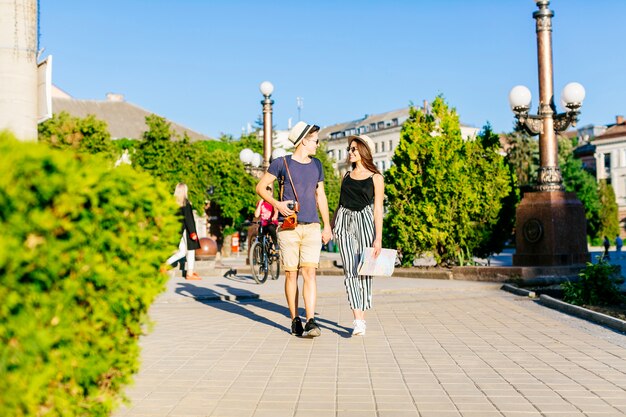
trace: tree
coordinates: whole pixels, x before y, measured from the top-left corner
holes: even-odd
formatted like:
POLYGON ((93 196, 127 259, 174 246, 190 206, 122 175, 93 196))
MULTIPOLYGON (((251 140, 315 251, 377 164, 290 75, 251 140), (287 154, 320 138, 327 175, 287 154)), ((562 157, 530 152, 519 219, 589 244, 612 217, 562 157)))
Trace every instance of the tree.
POLYGON ((618 209, 613 188, 606 180, 601 180, 599 184, 599 195, 601 207, 599 212, 600 224, 599 236, 607 236, 611 238, 619 234, 619 228, 618 209))
POLYGON ((410 264, 416 255, 430 251, 439 264, 448 264, 472 255, 477 251, 488 247, 487 242, 492 239, 503 205, 503 201, 511 194, 513 181, 503 158, 494 144, 492 131, 487 125, 479 138, 467 140, 462 139, 458 115, 454 109, 450 109, 440 95, 433 102, 431 115, 411 106, 409 119, 403 125, 400 142, 393 157, 393 165, 385 174, 388 213, 385 219, 385 244, 402 250, 404 264, 410 264))
POLYGON ((340 187, 341 186, 340 179, 335 170, 333 162, 327 152, 326 144, 321 141, 316 152, 315 157, 321 161, 324 173, 325 180, 324 181, 324 186, 328 202, 330 219, 332 217, 339 201, 340 187))
POLYGON ((519 186, 523 188, 530 188, 536 181, 539 164, 539 149, 537 140, 530 136, 522 130, 517 129, 505 136, 509 146, 507 150, 507 160, 514 170, 519 186))
POLYGON ((564 184, 566 191, 576 193, 578 198, 584 206, 587 226, 587 236, 592 239, 596 239, 601 236, 600 231, 601 224, 600 217, 601 204, 598 189, 598 185, 595 176, 584 169, 582 161, 574 156, 573 149, 577 143, 577 139, 560 138, 558 151, 559 155, 559 165, 561 169, 564 184))
POLYGON ((89 115, 84 118, 75 117, 66 112, 63 112, 53 115, 53 117, 38 125, 38 137, 40 141, 46 143, 53 148, 64 149, 72 149, 78 152, 91 154, 102 153, 110 156, 113 149, 110 136, 106 122, 98 119, 93 115, 89 115))

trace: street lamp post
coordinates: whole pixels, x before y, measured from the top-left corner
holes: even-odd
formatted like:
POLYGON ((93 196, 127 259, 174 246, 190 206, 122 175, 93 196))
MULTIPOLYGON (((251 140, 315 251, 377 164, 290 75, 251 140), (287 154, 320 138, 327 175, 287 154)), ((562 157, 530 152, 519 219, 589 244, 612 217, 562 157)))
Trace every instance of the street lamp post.
POLYGON ((265 170, 269 167, 272 150, 272 106, 274 101, 270 98, 274 88, 273 84, 269 81, 265 81, 260 84, 260 90, 264 97, 264 100, 260 102, 263 106, 263 169, 265 170))
POLYGON ((555 132, 566 130, 571 124, 575 126, 585 94, 584 89, 579 83, 570 83, 564 88, 561 98, 562 106, 568 109, 563 113, 557 113, 553 98, 552 33, 552 19, 554 12, 548 8, 550 0, 535 0, 539 10, 533 13, 533 17, 536 21, 536 29, 538 61, 539 105, 537 116, 529 114, 531 99, 530 90, 523 86, 517 86, 512 89, 509 95, 510 104, 519 125, 531 135, 539 135, 540 166, 535 191, 525 193, 516 213, 516 253, 513 257, 513 265, 518 266, 573 266, 583 264, 589 260, 586 238, 586 220, 583 206, 574 193, 565 192, 560 169, 558 165, 558 144, 555 132))
POLYGON ((239 157, 241 161, 244 165, 245 171, 257 178, 261 177, 264 171, 262 167, 261 168, 263 158, 260 154, 255 152, 248 148, 244 148, 244 149, 240 151, 239 157))

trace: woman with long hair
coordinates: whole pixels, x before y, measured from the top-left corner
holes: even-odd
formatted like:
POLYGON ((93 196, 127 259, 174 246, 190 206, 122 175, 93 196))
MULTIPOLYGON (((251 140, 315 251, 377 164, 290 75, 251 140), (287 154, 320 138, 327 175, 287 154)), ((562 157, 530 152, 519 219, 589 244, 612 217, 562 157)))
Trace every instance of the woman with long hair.
POLYGON ((374 247, 374 257, 379 255, 382 245, 382 228, 384 185, 383 177, 373 161, 374 141, 366 135, 348 137, 348 159, 351 169, 345 176, 341 186, 339 206, 336 217, 333 234, 338 245, 343 265, 347 295, 354 318, 352 336, 363 336, 366 332, 365 312, 372 307, 372 276, 359 276, 357 270, 362 253, 366 247, 374 247))
POLYGON ((195 250, 200 248, 199 240, 195 225, 195 221, 191 204, 188 199, 188 189, 187 185, 183 183, 178 183, 175 189, 174 195, 180 208, 181 228, 182 237, 181 238, 178 251, 171 256, 166 262, 171 265, 180 260, 186 257, 187 265, 185 278, 189 280, 199 280, 202 278, 195 273, 195 250))

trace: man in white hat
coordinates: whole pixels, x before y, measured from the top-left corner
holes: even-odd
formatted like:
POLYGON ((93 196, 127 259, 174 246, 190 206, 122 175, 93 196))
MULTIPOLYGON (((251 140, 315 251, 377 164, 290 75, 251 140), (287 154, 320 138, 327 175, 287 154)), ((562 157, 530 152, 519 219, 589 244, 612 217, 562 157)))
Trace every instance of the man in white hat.
POLYGON ((274 160, 257 185, 256 192, 280 212, 280 222, 297 211, 298 224, 294 229, 286 230, 279 226, 278 239, 286 277, 285 284, 285 293, 291 317, 291 333, 298 336, 315 337, 320 335, 321 331, 315 320, 315 309, 317 289, 316 284, 316 271, 319 261, 322 243, 327 243, 332 237, 327 199, 324 188, 324 174, 321 162, 313 157, 319 144, 319 126, 298 122, 290 132, 288 137, 295 147, 293 155, 274 160), (303 328, 298 312, 298 275, 301 271, 304 280, 303 292, 306 314, 306 322, 303 328), (272 194, 265 189, 277 179, 283 184, 282 199, 277 201, 272 194), (323 222, 323 230, 321 230, 318 212, 318 208, 323 222))

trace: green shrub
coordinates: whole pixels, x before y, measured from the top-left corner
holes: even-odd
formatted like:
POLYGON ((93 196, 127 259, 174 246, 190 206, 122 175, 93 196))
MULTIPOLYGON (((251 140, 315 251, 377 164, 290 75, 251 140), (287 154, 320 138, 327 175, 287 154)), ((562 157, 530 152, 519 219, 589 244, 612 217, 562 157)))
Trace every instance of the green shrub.
POLYGON ((564 301, 577 305, 593 305, 600 306, 620 303, 623 298, 616 284, 616 270, 614 266, 605 261, 601 260, 597 264, 587 263, 586 268, 582 270, 579 274, 580 279, 576 282, 566 282, 561 285, 564 292, 564 301))
POLYGON ((119 400, 121 387, 131 381, 132 374, 137 371, 139 354, 138 339, 147 320, 147 308, 163 289, 167 276, 159 269, 180 237, 176 208, 169 191, 146 174, 125 166, 114 169, 102 159, 86 155, 78 156, 53 150, 43 145, 19 143, 11 139, 7 133, 0 132, 0 416, 107 416, 119 400))

